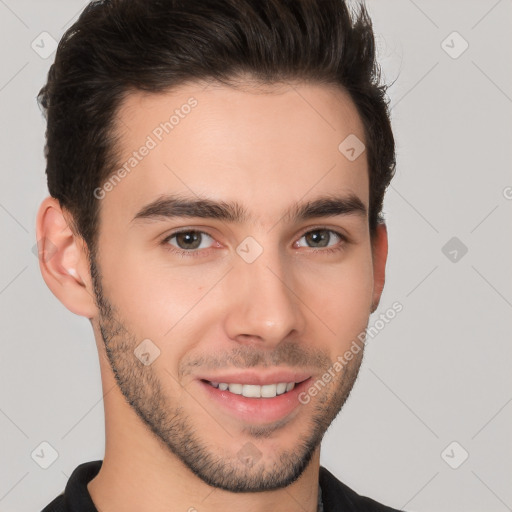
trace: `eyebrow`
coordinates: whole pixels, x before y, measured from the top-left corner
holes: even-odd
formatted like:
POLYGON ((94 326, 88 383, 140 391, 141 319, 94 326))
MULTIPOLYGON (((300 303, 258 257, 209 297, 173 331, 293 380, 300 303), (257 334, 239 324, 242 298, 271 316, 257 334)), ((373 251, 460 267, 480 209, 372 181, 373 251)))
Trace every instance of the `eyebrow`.
MULTIPOLYGON (((247 222, 250 218, 248 212, 240 203, 234 202, 216 201, 204 198, 198 198, 174 195, 165 195, 142 207, 130 222, 144 221, 156 221, 177 218, 196 218, 213 219, 235 223, 247 222)), ((351 193, 345 196, 336 196, 332 195, 319 197, 313 200, 295 203, 284 212, 281 220, 296 222, 318 217, 326 217, 350 215, 354 215, 366 218, 368 213, 365 204, 355 194, 351 193)))

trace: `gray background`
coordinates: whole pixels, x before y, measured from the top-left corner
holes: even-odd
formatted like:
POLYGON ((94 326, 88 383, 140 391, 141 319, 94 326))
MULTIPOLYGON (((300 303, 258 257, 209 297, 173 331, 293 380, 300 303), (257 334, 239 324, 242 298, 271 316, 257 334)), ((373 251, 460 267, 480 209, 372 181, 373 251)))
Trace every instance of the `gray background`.
MULTIPOLYGON (((322 449, 322 464, 355 490, 395 507, 410 511, 499 512, 512 509, 512 388, 510 322, 512 310, 512 172, 512 102, 511 37, 512 4, 511 0, 373 0, 368 3, 374 22, 385 81, 397 80, 389 91, 398 157, 397 173, 385 204, 390 242, 387 282, 379 310, 370 318, 370 325, 397 300, 404 309, 370 341, 358 382, 347 405, 328 432, 322 449), (458 240, 442 250, 453 236, 458 240), (465 40, 470 46, 460 56, 465 40)), ((85 4, 76 0, 0 0, 1 67, 0 76, 1 139, 0 196, 0 306, 2 343, 0 361, 0 511, 38 511, 62 491, 71 472, 79 463, 104 457, 104 417, 98 360, 89 321, 67 311, 52 295, 41 278, 33 247, 35 243, 34 219, 40 202, 46 195, 43 150, 45 124, 34 100, 54 56, 44 59, 30 46, 34 40, 43 52, 42 31, 58 40, 85 4), (45 440, 59 453, 49 469, 42 469, 30 455, 45 440)))

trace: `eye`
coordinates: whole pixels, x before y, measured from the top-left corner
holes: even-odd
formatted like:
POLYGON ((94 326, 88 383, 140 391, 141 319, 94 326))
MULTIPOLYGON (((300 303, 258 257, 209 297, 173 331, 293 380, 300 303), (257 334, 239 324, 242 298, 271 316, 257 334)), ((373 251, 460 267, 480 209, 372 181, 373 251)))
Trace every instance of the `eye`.
MULTIPOLYGON (((222 247, 214 238, 204 231, 189 229, 183 229, 183 230, 175 232, 166 237, 161 243, 169 251, 181 257, 192 256, 194 257, 205 256, 211 252, 208 249, 215 247, 222 247)), ((317 228, 304 233, 300 239, 294 243, 294 248, 307 247, 314 249, 322 249, 321 253, 329 253, 343 250, 348 242, 348 238, 338 232, 331 229, 323 228, 317 228), (300 241, 305 240, 306 244, 300 241)))
POLYGON ((208 248, 213 240, 211 236, 204 232, 195 230, 186 230, 172 234, 163 241, 172 246, 177 248, 178 251, 191 251, 208 248))
POLYGON ((334 246, 341 241, 346 241, 346 237, 339 233, 335 231, 324 228, 312 230, 304 234, 297 243, 296 241, 297 247, 325 248, 334 246), (299 242, 303 239, 305 239, 307 245, 304 245, 299 242))

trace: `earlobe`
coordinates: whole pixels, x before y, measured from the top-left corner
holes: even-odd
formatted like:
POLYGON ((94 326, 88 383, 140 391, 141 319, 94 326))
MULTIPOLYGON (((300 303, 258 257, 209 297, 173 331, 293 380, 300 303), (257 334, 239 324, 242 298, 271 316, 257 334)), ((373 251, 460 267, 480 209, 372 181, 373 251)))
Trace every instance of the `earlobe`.
POLYGON ((78 315, 92 319, 96 314, 96 307, 91 283, 88 258, 86 245, 81 237, 74 233, 57 199, 48 196, 42 203, 37 214, 36 229, 40 269, 44 280, 52 292, 69 310, 78 315))
POLYGON ((388 243, 387 226, 383 223, 377 224, 375 236, 372 242, 373 269, 374 279, 374 287, 371 313, 373 313, 378 307, 385 283, 385 270, 388 252, 388 243))

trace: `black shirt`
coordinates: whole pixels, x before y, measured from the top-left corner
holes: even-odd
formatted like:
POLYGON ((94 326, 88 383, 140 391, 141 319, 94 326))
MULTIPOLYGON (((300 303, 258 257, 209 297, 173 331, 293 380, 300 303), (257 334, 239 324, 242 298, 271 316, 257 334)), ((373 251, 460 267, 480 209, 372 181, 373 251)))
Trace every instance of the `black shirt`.
MULTIPOLYGON (((319 482, 321 493, 321 498, 324 512, 398 512, 397 510, 384 506, 369 498, 361 496, 340 481, 326 469, 320 465, 319 482)), ((44 508, 42 512, 98 512, 87 489, 87 485, 98 473, 102 464, 101 459, 81 464, 72 473, 63 492, 44 508)))

